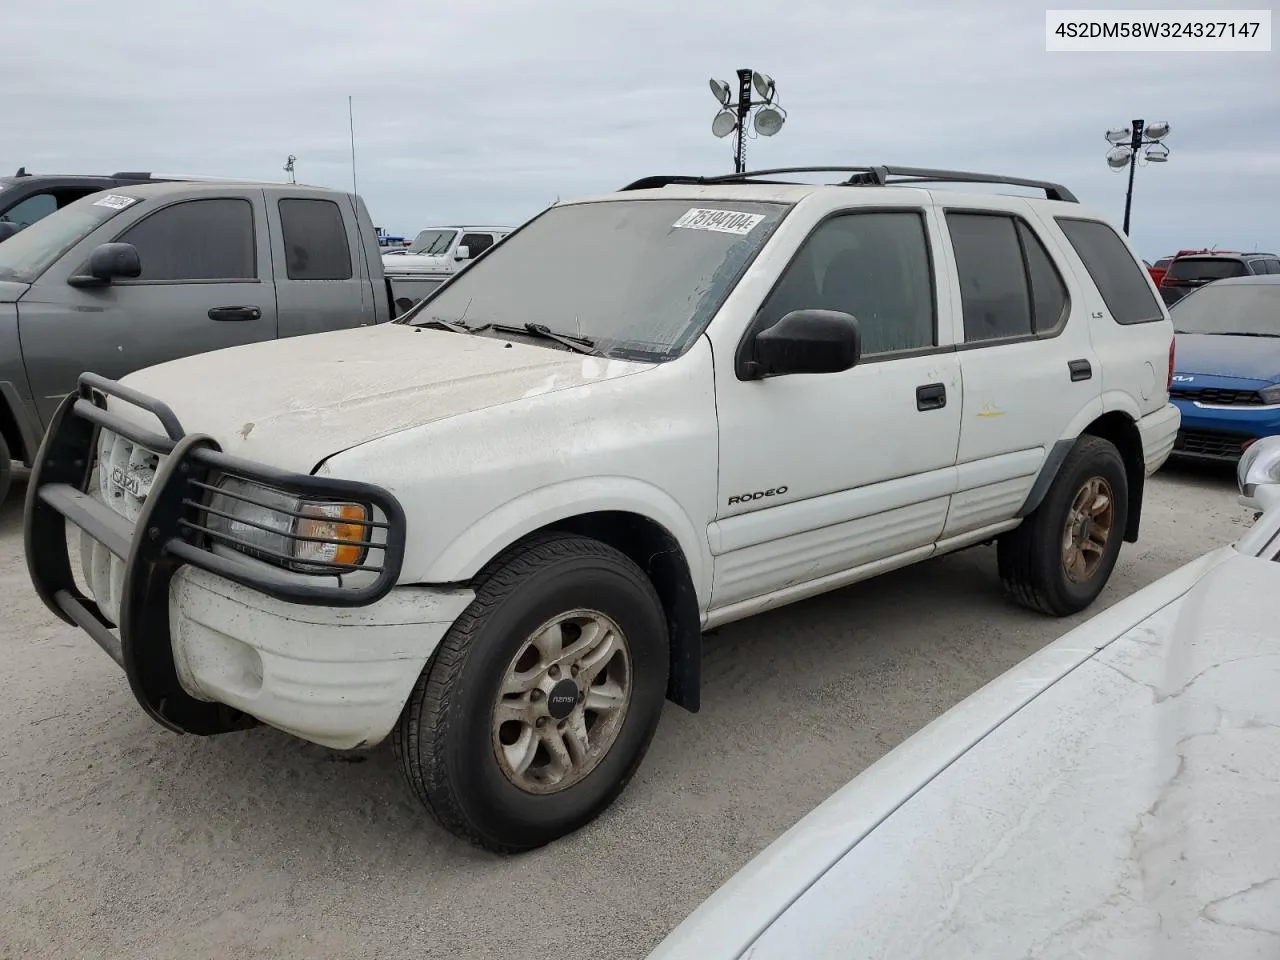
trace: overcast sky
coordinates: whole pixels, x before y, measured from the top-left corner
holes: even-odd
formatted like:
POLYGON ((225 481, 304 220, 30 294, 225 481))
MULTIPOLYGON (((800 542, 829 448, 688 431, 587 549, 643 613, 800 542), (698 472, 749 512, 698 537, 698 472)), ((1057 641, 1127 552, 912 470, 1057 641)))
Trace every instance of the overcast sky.
MULTIPOLYGON (((751 67, 773 75, 789 118, 778 137, 748 142, 748 166, 890 163, 972 169, 1059 180, 1120 221, 1126 178, 1106 169, 1103 130, 1136 117, 1171 122, 1170 162, 1138 169, 1131 233, 1143 257, 1209 244, 1245 250, 1280 249, 1280 53, 1198 54, 1050 54, 1045 51, 1044 5, 1022 1, 861 4, 846 0, 610 3, 606 0, 305 0, 134 1, 110 6, 85 0, 9 4, 0 16, 8 42, 1 63, 0 172, 105 172, 124 169, 282 180, 286 155, 296 154, 299 181, 347 187, 352 183, 346 97, 354 97, 357 182, 377 224, 404 234, 441 222, 518 223, 558 198, 603 191, 652 173, 732 171, 731 143, 709 133, 716 106, 706 82, 711 75, 732 82, 735 68, 751 67)), ((1248 6, 1200 1, 1200 10, 1248 6)))

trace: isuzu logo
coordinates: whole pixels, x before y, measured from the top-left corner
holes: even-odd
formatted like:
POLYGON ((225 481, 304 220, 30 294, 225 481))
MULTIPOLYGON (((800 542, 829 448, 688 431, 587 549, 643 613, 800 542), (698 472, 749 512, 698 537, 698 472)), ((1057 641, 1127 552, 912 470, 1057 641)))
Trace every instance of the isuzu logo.
POLYGON ((137 474, 127 472, 119 467, 112 467, 110 475, 112 483, 119 488, 128 492, 136 496, 140 494, 140 479, 137 474))

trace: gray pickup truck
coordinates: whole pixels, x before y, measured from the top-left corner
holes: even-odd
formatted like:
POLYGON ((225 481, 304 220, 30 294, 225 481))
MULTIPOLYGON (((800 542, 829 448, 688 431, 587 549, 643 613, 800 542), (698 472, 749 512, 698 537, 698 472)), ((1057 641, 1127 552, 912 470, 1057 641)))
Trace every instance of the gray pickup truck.
POLYGON ((49 418, 86 369, 115 379, 139 369, 181 357, 248 343, 385 322, 392 317, 390 288, 384 276, 375 229, 363 202, 353 194, 295 184, 225 182, 154 183, 124 186, 86 196, 31 224, 0 245, 0 502, 8 494, 13 460, 30 466, 49 418))

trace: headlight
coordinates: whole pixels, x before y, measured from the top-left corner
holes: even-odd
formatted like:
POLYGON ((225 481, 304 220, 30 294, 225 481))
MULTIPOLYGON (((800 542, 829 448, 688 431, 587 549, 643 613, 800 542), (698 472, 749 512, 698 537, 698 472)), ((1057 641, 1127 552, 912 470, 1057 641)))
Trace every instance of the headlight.
POLYGON ((226 477, 220 482, 208 505, 206 526, 213 540, 269 562, 302 572, 337 574, 359 567, 367 554, 371 529, 368 506, 358 503, 311 501, 272 487, 233 477, 226 477))
POLYGON ((1280 404, 1280 384, 1276 384, 1265 388, 1258 392, 1264 404, 1280 404))

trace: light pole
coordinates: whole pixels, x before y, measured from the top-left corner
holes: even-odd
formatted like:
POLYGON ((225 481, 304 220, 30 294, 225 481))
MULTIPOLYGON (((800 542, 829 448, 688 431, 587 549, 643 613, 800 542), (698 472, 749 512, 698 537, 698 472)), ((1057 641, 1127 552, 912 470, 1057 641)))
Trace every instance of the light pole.
POLYGON ((296 156, 290 154, 287 159, 283 169, 288 174, 290 183, 296 183, 295 168, 296 160, 296 156))
POLYGON ((1167 162, 1170 150, 1162 141, 1170 134, 1170 125, 1166 122, 1155 122, 1147 123, 1141 119, 1134 119, 1128 127, 1108 129, 1105 135, 1107 141, 1113 145, 1106 157, 1108 165, 1114 170, 1128 169, 1128 185, 1126 196, 1123 230, 1129 235, 1131 208, 1135 171, 1139 155, 1147 162, 1167 162))
POLYGON ((732 90, 726 82, 710 79, 710 88, 722 108, 712 121, 712 133, 719 138, 735 134, 734 160, 736 173, 745 172, 745 141, 747 134, 747 119, 755 108, 753 127, 757 135, 776 136, 785 121, 786 113, 777 102, 776 86, 772 78, 747 68, 737 69, 738 85, 738 100, 732 103, 732 90), (753 87, 761 99, 755 101, 752 97, 753 87))

